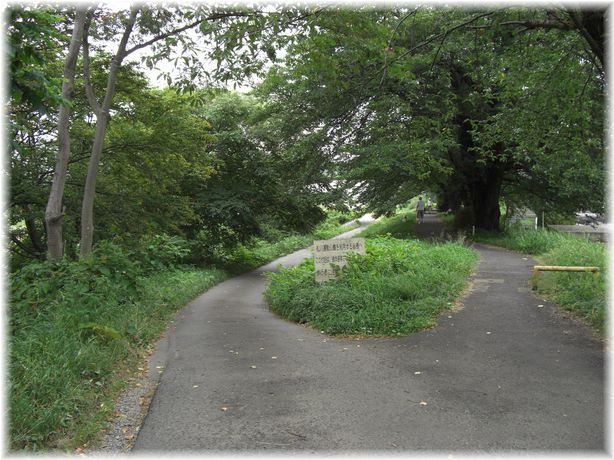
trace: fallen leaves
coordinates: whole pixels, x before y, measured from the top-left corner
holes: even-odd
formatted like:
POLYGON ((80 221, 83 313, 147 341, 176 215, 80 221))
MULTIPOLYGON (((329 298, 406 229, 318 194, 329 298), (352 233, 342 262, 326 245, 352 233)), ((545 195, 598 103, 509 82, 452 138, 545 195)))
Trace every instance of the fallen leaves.
POLYGON ((422 406, 426 406, 429 404, 425 401, 420 401, 419 405, 420 404, 422 406))

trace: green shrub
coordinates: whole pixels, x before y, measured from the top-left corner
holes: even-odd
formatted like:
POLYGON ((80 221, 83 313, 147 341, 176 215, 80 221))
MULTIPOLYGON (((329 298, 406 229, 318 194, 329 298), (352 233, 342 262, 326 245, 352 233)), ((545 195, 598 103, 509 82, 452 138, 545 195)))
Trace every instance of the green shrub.
POLYGON ((155 271, 173 267, 181 264, 185 262, 186 258, 190 253, 190 245, 188 241, 181 237, 163 234, 145 237, 141 242, 138 248, 134 255, 151 271, 155 271))
POLYGON ((349 334, 380 336, 406 334, 432 325, 438 313, 456 299, 464 287, 477 258, 474 252, 458 244, 431 245, 423 242, 382 237, 367 240, 367 256, 351 257, 347 266, 340 271, 338 279, 321 284, 315 283, 313 259, 307 260, 296 267, 282 270, 278 273, 268 275, 271 281, 265 292, 265 297, 272 311, 290 320, 311 325, 332 335, 349 334))

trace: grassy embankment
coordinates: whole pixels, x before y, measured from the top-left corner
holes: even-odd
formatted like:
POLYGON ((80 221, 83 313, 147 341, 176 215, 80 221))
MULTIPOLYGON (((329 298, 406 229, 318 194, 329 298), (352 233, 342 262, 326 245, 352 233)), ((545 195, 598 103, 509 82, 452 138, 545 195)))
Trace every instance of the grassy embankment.
POLYGON ((459 243, 431 244, 411 239, 411 229, 414 225, 413 212, 408 211, 374 224, 361 234, 366 237, 366 256, 352 258, 347 266, 340 273, 338 279, 321 284, 315 283, 313 259, 307 260, 296 267, 282 270, 278 273, 269 275, 271 282, 264 294, 271 309, 281 316, 296 322, 306 324, 333 335, 390 336, 407 334, 433 325, 438 314, 453 303, 467 284, 467 279, 477 260, 477 254, 459 243))
POLYGON ((589 273, 575 272, 543 272, 534 281, 539 294, 553 301, 582 318, 604 336, 606 301, 606 247, 605 243, 588 241, 583 238, 551 231, 539 230, 517 230, 502 234, 478 233, 474 239, 479 242, 500 246, 513 250, 534 255, 541 265, 576 266, 596 266, 600 268, 600 276, 595 276, 589 273))
POLYGON ((292 235, 275 242, 256 241, 252 246, 242 246, 227 254, 223 261, 224 270, 217 268, 199 268, 174 264, 173 257, 181 252, 170 239, 146 256, 130 253, 116 246, 100 244, 92 257, 78 262, 68 260, 58 264, 43 262, 29 264, 11 275, 9 342, 9 438, 11 450, 37 450, 58 449, 67 451, 94 440, 112 414, 115 399, 147 350, 166 327, 175 312, 195 297, 234 273, 249 270, 280 256, 309 245, 315 239, 328 238, 353 228, 329 221, 319 225, 310 235, 292 235))

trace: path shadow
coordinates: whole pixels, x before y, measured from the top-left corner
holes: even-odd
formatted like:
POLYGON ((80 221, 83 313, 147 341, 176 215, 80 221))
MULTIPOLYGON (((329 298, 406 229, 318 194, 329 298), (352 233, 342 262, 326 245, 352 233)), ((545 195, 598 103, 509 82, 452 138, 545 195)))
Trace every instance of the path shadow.
POLYGON ((422 223, 415 223, 413 230, 414 235, 419 239, 423 239, 432 242, 442 242, 464 240, 465 235, 463 231, 454 230, 446 228, 444 222, 440 219, 436 213, 425 213, 424 219, 422 223))

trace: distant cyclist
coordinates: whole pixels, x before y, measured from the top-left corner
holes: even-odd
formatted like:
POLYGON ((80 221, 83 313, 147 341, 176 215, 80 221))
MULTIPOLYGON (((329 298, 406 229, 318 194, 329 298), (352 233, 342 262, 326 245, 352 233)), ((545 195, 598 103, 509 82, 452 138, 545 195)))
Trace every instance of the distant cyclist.
POLYGON ((421 196, 420 195, 418 202, 416 206, 417 215, 417 219, 418 223, 422 223, 424 218, 425 204, 421 196))

